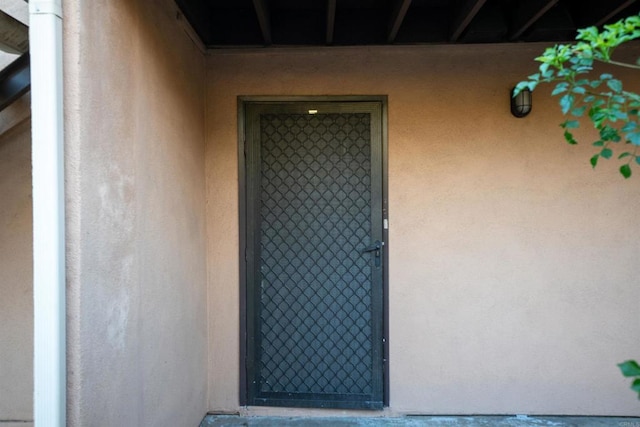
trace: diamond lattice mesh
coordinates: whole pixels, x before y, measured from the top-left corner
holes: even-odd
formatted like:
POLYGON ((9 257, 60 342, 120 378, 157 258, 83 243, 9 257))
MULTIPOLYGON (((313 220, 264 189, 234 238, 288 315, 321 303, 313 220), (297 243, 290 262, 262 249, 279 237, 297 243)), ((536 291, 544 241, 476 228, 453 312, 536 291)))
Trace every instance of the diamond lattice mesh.
POLYGON ((370 114, 342 113, 338 114, 269 114, 261 116, 261 288, 260 317, 261 323, 260 392, 350 394, 372 394, 371 317, 371 254, 362 254, 360 250, 370 243, 371 222, 370 147, 370 114))

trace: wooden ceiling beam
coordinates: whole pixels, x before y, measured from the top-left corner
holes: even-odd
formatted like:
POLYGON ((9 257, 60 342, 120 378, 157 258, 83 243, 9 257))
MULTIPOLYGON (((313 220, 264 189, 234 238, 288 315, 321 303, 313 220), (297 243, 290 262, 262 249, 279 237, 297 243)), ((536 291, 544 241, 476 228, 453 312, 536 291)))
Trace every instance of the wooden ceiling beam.
POLYGON ((0 72, 0 111, 5 109, 24 94, 30 90, 30 58, 28 53, 25 53, 15 60, 2 70, 0 72))
POLYGON ((522 5, 515 13, 513 20, 513 24, 512 31, 509 37, 511 41, 518 38, 529 29, 550 9, 557 4, 559 0, 528 0, 521 3, 522 5))
POLYGON ((325 39, 327 45, 331 45, 333 43, 335 23, 336 9, 336 0, 327 0, 327 6, 326 29, 326 41, 325 39))
POLYGON ((449 41, 454 42, 459 39, 459 38, 472 21, 481 8, 485 4, 486 0, 467 0, 461 8, 459 8, 460 11, 453 22, 452 32, 449 41))
POLYGON ((254 7, 258 20, 263 39, 265 45, 271 45, 272 43, 270 16, 269 10, 266 4, 266 0, 253 0, 254 7))
POLYGON ((628 0, 616 1, 610 0, 606 2, 598 2, 595 7, 590 9, 590 15, 585 18, 585 25, 588 26, 594 25, 595 26, 599 26, 610 23, 611 20, 627 8, 633 5, 638 0, 628 0))
POLYGON ((393 43, 395 39, 405 17, 410 5, 412 0, 398 0, 390 20, 388 33, 387 36, 387 43, 393 43))
POLYGON ((0 50, 14 54, 21 54, 26 53, 29 49, 29 27, 11 16, 0 10, 0 27, 2 31, 0 33, 0 50))

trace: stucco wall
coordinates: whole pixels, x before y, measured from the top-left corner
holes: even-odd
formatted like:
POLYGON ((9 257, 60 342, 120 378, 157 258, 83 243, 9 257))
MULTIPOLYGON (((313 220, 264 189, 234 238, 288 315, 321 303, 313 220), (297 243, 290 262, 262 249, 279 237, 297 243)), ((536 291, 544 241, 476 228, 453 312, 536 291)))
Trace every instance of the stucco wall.
POLYGON ((65 70, 68 316, 68 417, 70 426, 196 426, 206 412, 206 388, 207 352, 204 166, 204 55, 186 34, 170 1, 103 0, 93 1, 67 0, 63 5, 65 11, 64 40, 65 70))
POLYGON ((237 115, 237 95, 389 95, 389 131, 390 411, 396 413, 486 413, 639 415, 638 401, 615 364, 638 355, 640 328, 637 303, 640 299, 637 226, 637 213, 640 208, 640 177, 625 181, 618 175, 616 162, 605 162, 593 172, 587 161, 594 150, 587 143, 573 148, 563 142, 558 108, 547 87, 535 92, 533 114, 522 120, 510 116, 509 88, 536 68, 532 60, 544 45, 501 45, 294 49, 210 53, 208 60, 207 129, 207 174, 210 331, 210 409, 238 410, 239 334, 237 115))
POLYGON ((0 113, 0 422, 8 420, 29 422, 33 420, 33 359, 33 298, 32 235, 31 162, 31 149, 29 107, 29 96, 28 94, 0 113))

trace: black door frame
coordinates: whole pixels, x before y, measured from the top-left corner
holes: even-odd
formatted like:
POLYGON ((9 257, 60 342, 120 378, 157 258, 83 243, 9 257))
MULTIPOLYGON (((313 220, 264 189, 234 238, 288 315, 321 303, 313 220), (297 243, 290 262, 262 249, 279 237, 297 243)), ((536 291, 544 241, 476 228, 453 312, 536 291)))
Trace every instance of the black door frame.
POLYGON ((388 229, 388 135, 387 120, 388 106, 387 95, 375 95, 373 96, 241 96, 237 97, 238 119, 238 166, 239 210, 239 238, 240 320, 239 403, 242 407, 247 405, 248 397, 247 358, 248 354, 247 313, 248 288, 247 277, 247 193, 245 127, 246 109, 249 104, 276 104, 316 102, 320 103, 355 102, 375 102, 380 103, 382 112, 381 122, 382 164, 382 208, 383 224, 382 231, 386 249, 382 252, 383 260, 383 371, 383 402, 385 407, 389 405, 389 286, 388 250, 389 246, 388 229))

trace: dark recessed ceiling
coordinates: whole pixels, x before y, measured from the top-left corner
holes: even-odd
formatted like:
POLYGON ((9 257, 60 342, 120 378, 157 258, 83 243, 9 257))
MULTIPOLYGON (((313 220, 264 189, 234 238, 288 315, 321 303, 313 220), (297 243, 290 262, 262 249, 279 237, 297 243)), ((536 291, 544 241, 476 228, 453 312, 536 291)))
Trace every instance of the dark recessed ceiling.
POLYGON ((366 45, 444 43, 493 43, 523 41, 560 41, 573 39, 577 28, 610 23, 629 15, 640 13, 640 0, 329 0, 177 0, 178 4, 205 44, 211 48, 247 46, 277 46, 366 45))

